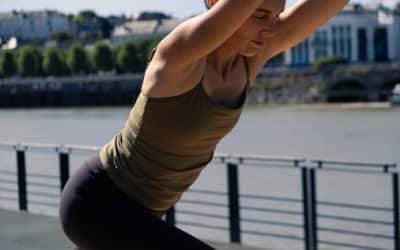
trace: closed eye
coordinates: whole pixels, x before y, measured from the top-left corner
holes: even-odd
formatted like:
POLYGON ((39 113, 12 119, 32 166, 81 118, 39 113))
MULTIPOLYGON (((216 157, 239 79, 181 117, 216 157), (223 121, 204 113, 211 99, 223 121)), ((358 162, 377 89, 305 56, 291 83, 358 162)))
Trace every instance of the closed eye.
MULTIPOLYGON (((272 12, 269 10, 260 8, 258 9, 257 9, 253 16, 256 18, 260 19, 264 19, 267 18, 272 15, 272 12)), ((280 13, 284 12, 283 11, 283 8, 281 11, 277 12, 276 18, 275 16, 274 19, 280 18, 279 17, 280 13)))
POLYGON ((262 19, 268 17, 270 13, 271 12, 261 11, 257 11, 253 16, 256 18, 262 19))

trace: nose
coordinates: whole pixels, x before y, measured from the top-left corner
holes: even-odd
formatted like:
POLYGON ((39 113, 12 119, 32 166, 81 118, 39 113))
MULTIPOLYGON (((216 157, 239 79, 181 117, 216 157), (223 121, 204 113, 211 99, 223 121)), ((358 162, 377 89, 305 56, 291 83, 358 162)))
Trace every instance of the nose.
POLYGON ((274 36, 276 33, 277 24, 278 18, 273 18, 275 19, 270 19, 267 21, 265 23, 261 29, 260 32, 263 37, 267 37, 274 36))

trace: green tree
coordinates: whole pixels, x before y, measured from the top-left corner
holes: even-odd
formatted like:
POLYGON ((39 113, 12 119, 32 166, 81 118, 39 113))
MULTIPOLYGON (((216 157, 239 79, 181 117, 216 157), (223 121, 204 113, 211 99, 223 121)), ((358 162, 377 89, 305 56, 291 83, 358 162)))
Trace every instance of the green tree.
POLYGON ((134 41, 135 45, 137 49, 137 55, 139 62, 140 66, 139 71, 144 71, 151 56, 153 49, 155 49, 160 41, 161 41, 161 37, 153 37, 155 38, 151 38, 142 40, 138 40, 134 41))
POLYGON ((161 12, 151 12, 145 11, 140 13, 137 19, 140 20, 156 20, 169 19, 173 18, 171 16, 161 12))
POLYGON ((69 48, 66 61, 69 69, 73 74, 84 74, 89 73, 91 67, 87 52, 85 50, 82 46, 78 44, 74 44, 69 48))
POLYGON ((82 10, 84 11, 80 11, 78 15, 68 17, 72 19, 72 21, 78 25, 82 25, 84 23, 92 22, 96 22, 98 17, 96 13, 94 11, 90 10, 82 10))
POLYGON ((43 65, 43 69, 46 74, 52 76, 59 76, 67 74, 66 69, 67 69, 64 56, 62 54, 57 48, 48 48, 44 54, 43 65))
POLYGON ((31 45, 27 45, 22 47, 17 51, 17 67, 18 73, 22 76, 26 77, 27 76, 39 76, 42 72, 41 64, 42 58, 42 56, 40 52, 35 46, 31 45))
POLYGON ((93 49, 92 56, 92 62, 95 70, 100 71, 110 71, 114 68, 112 51, 110 47, 107 43, 101 42, 97 42, 94 47, 93 49))
POLYGON ((50 38, 53 40, 60 41, 60 42, 65 41, 69 41, 74 39, 74 35, 70 33, 66 32, 58 32, 51 34, 50 38))
POLYGON ((316 60, 313 65, 317 70, 322 70, 326 68, 331 65, 344 64, 345 64, 348 62, 346 58, 338 56, 333 56, 331 57, 321 57, 316 60))
POLYGON ((104 38, 110 38, 112 29, 114 28, 112 24, 108 19, 103 17, 99 17, 98 20, 99 23, 101 28, 102 36, 104 38))
POLYGON ((17 68, 16 63, 14 58, 14 54, 10 51, 7 51, 7 50, 3 52, 0 57, 0 74, 5 77, 15 75, 17 72, 17 68))
POLYGON ((117 55, 116 62, 119 69, 123 72, 137 72, 141 71, 141 66, 139 61, 137 48, 133 42, 125 42, 120 48, 117 55))
POLYGON ((78 15, 80 16, 85 20, 89 21, 97 18, 98 17, 95 11, 91 10, 84 10, 80 11, 78 15))

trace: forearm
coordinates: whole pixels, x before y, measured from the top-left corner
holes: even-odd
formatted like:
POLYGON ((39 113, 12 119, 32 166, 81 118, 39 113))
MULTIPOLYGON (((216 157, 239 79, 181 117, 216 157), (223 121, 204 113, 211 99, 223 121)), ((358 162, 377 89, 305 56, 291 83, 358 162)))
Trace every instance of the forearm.
POLYGON ((338 13, 350 0, 331 0, 327 1, 323 0, 300 0, 293 6, 282 13, 277 27, 277 32, 275 36, 269 40, 269 51, 265 54, 275 54, 285 50, 297 44, 307 38, 338 13))
MULTIPOLYGON (((168 47, 168 52, 173 53, 173 57, 178 57, 176 61, 180 63, 187 64, 200 58, 214 50, 227 40, 254 12, 263 0, 219 0, 212 8, 205 13, 186 22, 180 26, 165 40, 164 45, 168 47), (184 51, 184 55, 175 52, 181 52, 184 51)), ((171 58, 171 54, 167 57, 171 58)))

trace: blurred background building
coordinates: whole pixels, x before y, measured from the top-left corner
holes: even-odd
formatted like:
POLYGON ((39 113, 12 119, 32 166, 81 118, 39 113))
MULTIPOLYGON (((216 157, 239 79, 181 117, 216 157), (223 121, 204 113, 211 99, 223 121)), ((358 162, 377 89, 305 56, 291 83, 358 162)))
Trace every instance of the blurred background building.
POLYGON ((292 66, 308 66, 319 58, 336 56, 345 58, 349 62, 400 62, 400 15, 396 15, 392 10, 379 4, 372 4, 364 6, 359 4, 349 4, 336 16, 306 40, 285 52, 285 64, 292 66))
POLYGON ((60 32, 75 33, 76 27, 73 22, 71 22, 67 15, 53 10, 45 10, 43 11, 15 11, 7 13, 0 13, 0 37, 5 40, 7 40, 13 37, 24 40, 35 40, 48 39, 51 34, 60 32))

